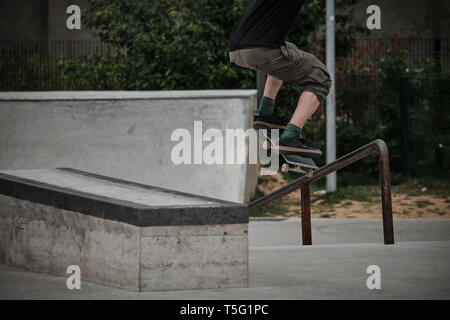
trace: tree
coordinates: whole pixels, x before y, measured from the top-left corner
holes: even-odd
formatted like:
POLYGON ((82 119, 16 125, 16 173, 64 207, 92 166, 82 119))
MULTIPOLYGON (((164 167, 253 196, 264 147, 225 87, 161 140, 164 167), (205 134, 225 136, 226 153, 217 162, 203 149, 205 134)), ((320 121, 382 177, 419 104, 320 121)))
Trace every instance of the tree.
MULTIPOLYGON (((253 71, 240 68, 230 63, 227 50, 228 39, 234 25, 242 15, 249 1, 235 0, 223 0, 219 1, 199 0, 89 0, 90 5, 86 17, 87 25, 97 31, 101 40, 115 48, 116 56, 114 69, 123 74, 110 79, 121 79, 123 89, 157 90, 166 89, 206 89, 255 88, 255 76, 253 71)), ((291 41, 301 46, 311 48, 316 44, 314 35, 324 22, 325 13, 324 1, 312 0, 307 2, 297 18, 289 37, 291 41)), ((349 16, 337 15, 338 47, 348 48, 349 32, 353 30, 349 23, 349 16), (342 46, 338 44, 346 42, 342 46)), ((336 4, 337 8, 347 8, 358 0, 337 0, 336 4)))

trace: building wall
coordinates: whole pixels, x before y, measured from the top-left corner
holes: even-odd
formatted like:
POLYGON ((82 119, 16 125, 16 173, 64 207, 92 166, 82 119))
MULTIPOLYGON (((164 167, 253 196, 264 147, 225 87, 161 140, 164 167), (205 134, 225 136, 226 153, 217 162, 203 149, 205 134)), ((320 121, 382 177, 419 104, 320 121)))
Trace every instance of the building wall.
POLYGON ((48 8, 49 23, 48 40, 92 40, 96 38, 93 34, 93 31, 88 29, 85 25, 83 21, 83 10, 88 7, 88 0, 48 0, 49 5, 48 8), (82 12, 81 19, 81 30, 68 30, 66 26, 66 21, 69 15, 66 12, 68 6, 74 4, 80 7, 82 12))
POLYGON ((18 1, 0 1, 0 40, 14 40, 23 41, 34 40, 38 41, 53 40, 91 40, 95 39, 92 31, 87 29, 83 22, 83 13, 81 16, 81 30, 68 30, 66 26, 66 21, 69 16, 66 12, 67 7, 72 4, 80 6, 82 13, 88 6, 88 0, 22 0, 18 1))
POLYGON ((367 18, 369 16, 366 12, 367 7, 371 5, 378 5, 381 10, 381 30, 372 30, 369 34, 376 35, 382 33, 395 33, 400 37, 408 37, 412 36, 421 37, 433 37, 438 36, 445 37, 449 37, 450 23, 449 14, 450 16, 450 1, 446 0, 360 0, 354 9, 354 14, 355 20, 365 27, 367 18))
POLYGON ((47 19, 47 0, 21 0, 19 1, 0 1, 0 40, 46 40, 47 36, 47 30, 48 26, 47 19))
MULTIPOLYGON (((74 4, 79 5, 82 11, 88 7, 88 0, 22 0, 18 1, 0 1, 0 40, 86 40, 95 39, 92 32, 83 23, 83 13, 81 17, 81 30, 67 30, 66 25, 67 15, 66 10, 69 5, 74 4)), ((439 36, 448 37, 450 28, 450 1, 445 0, 360 0, 354 9, 355 20, 365 27, 367 17, 366 10, 369 5, 375 4, 381 7, 382 31, 370 31, 375 35, 381 32, 397 33, 400 37, 417 36, 426 37, 439 36)))

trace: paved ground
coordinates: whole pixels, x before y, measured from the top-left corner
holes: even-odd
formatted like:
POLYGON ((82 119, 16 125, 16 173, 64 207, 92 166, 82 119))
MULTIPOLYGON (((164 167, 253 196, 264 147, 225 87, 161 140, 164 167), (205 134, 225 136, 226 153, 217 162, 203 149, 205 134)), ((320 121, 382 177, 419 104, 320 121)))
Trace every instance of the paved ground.
POLYGON ((450 299, 450 220, 396 219, 395 224, 396 245, 390 246, 383 245, 381 220, 335 219, 313 219, 313 246, 301 247, 300 222, 297 218, 286 220, 251 220, 249 229, 250 244, 249 278, 250 288, 140 293, 130 292, 91 283, 83 282, 81 290, 67 290, 66 285, 66 278, 28 272, 16 268, 0 265, 0 299, 200 299, 450 299), (378 265, 381 269, 381 290, 369 290, 366 285, 366 280, 370 275, 365 272, 369 265, 378 265))

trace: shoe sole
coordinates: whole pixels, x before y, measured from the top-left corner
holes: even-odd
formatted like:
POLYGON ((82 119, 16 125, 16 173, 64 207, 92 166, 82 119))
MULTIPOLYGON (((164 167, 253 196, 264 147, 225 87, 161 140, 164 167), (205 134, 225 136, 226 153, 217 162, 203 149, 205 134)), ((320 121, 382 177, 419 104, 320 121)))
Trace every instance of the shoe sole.
POLYGON ((278 149, 281 154, 286 154, 299 155, 308 158, 317 158, 321 156, 323 152, 319 151, 311 150, 307 149, 297 148, 285 146, 275 146, 272 148, 274 148, 278 149))
POLYGON ((279 125, 266 122, 262 121, 254 121, 253 123, 253 127, 256 129, 281 129, 283 130, 287 127, 284 125, 279 125))

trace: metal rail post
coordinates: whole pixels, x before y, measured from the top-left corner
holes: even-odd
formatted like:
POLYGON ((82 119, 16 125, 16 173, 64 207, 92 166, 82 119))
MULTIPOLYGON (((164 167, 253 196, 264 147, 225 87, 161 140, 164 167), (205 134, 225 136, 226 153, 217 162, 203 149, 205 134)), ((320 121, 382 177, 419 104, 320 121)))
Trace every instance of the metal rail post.
POLYGON ((378 143, 376 145, 379 152, 379 169, 380 183, 382 203, 382 214, 383 224, 384 242, 386 245, 390 244, 394 244, 394 233, 393 226, 392 205, 391 190, 390 177, 389 154, 386 144, 382 140, 377 140, 378 143))
POLYGON ((264 93, 265 84, 266 80, 266 75, 261 71, 257 71, 256 74, 257 80, 256 78, 257 90, 257 107, 258 109, 259 105, 264 93))
POLYGON ((301 186, 301 215, 302 229, 302 233, 303 245, 312 245, 311 223, 310 202, 310 183, 303 183, 301 186))
MULTIPOLYGON (((388 149, 384 141, 378 139, 322 167, 315 171, 312 177, 303 176, 291 182, 277 190, 254 201, 249 204, 249 213, 254 211, 281 197, 301 188, 302 191, 302 222, 307 220, 303 216, 310 218, 310 196, 309 189, 310 184, 332 173, 366 157, 371 154, 378 151, 379 155, 380 186, 381 190, 383 227, 384 239, 384 244, 394 244, 394 234, 392 212, 392 204, 390 178, 389 155, 388 149)), ((309 220, 309 228, 310 230, 310 221, 309 220)), ((308 226, 306 223, 304 228, 308 226)))

